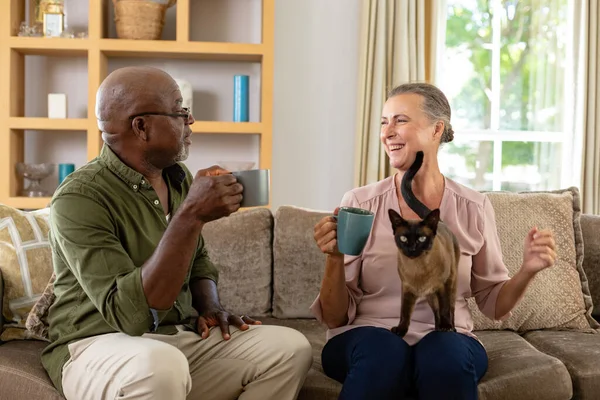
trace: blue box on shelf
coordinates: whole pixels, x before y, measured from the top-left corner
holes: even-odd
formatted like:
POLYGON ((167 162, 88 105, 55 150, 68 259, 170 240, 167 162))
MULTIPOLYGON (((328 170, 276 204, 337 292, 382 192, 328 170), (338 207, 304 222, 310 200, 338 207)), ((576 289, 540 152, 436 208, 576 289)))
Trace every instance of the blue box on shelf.
POLYGON ((233 115, 233 122, 249 122, 249 75, 234 75, 234 91, 233 96, 234 100, 233 115))

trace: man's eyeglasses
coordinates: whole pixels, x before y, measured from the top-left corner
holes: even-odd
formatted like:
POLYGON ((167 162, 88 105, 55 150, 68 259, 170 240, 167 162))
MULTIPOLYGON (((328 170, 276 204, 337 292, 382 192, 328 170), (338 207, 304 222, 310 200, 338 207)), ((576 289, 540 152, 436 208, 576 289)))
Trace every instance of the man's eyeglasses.
POLYGON ((133 115, 129 117, 130 120, 134 119, 134 118, 143 116, 152 115, 156 115, 174 117, 179 117, 183 118, 185 123, 188 123, 190 119, 191 115, 190 109, 188 108, 182 108, 183 113, 174 113, 152 112, 146 112, 133 115))

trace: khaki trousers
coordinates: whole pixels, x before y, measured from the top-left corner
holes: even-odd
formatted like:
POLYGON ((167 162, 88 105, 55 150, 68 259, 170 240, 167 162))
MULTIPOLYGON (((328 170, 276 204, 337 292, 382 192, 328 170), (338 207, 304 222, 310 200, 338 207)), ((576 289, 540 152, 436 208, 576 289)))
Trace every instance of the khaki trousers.
POLYGON ((69 345, 70 359, 63 368, 62 384, 65 397, 69 400, 155 399, 160 400, 227 400, 231 399, 256 400, 275 399, 279 400, 296 399, 312 362, 311 345, 300 332, 286 327, 259 325, 243 331, 230 327, 231 339, 224 341, 219 327, 212 328, 209 337, 203 340, 197 333, 181 330, 175 335, 146 334, 140 337, 134 337, 121 333, 106 334, 81 340, 69 345))

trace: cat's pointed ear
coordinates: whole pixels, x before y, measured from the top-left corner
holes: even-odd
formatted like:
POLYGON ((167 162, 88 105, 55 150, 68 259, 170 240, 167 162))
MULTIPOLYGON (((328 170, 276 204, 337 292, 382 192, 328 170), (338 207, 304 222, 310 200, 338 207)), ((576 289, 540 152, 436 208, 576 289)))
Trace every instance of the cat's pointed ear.
POLYGON ((436 232, 437 227, 440 219, 440 210, 438 209, 434 209, 429 213, 423 221, 423 224, 427 226, 435 232, 436 232))
POLYGON ((392 209, 388 209, 388 212, 392 227, 394 229, 397 227, 405 224, 405 220, 401 217, 399 213, 392 209))

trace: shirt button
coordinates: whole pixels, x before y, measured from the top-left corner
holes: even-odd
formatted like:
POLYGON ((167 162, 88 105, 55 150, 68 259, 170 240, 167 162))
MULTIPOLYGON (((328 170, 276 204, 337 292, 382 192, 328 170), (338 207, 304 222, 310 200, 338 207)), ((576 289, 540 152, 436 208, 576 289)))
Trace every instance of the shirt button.
POLYGON ((138 185, 133 185, 133 189, 136 190, 138 189, 138 185))
POLYGON ((145 182, 143 179, 141 182, 141 185, 144 185, 145 183, 145 182))
POLYGON ((159 203, 159 200, 155 200, 154 203, 155 205, 159 205, 160 201, 159 203))

